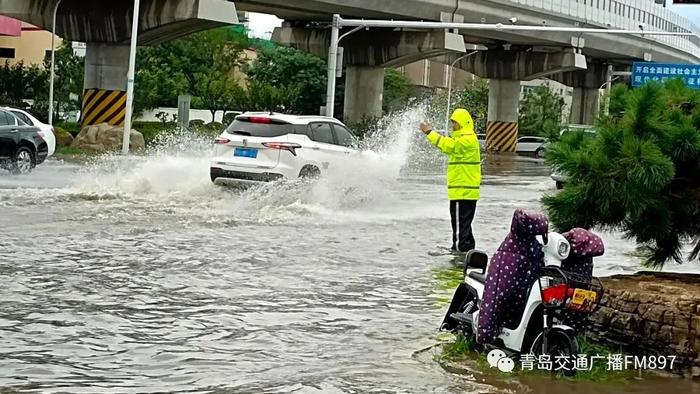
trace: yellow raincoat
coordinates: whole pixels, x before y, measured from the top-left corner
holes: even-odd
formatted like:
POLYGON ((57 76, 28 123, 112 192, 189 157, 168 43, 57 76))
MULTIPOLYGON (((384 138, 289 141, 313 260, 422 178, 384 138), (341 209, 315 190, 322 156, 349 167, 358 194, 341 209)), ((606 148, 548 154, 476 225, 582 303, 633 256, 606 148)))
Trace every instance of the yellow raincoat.
POLYGON ((447 172, 448 200, 478 200, 480 196, 481 172, 480 146, 475 132, 472 117, 466 109, 457 108, 453 113, 450 119, 456 122, 462 127, 458 130, 452 131, 449 137, 443 136, 434 130, 427 134, 427 140, 450 157, 447 172))

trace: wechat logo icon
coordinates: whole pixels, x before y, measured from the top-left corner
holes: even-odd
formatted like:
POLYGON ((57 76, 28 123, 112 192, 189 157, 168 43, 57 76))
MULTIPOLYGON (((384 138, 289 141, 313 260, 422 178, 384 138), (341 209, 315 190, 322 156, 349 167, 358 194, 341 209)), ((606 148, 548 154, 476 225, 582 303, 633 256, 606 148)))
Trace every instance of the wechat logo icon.
POLYGON ((506 356, 505 352, 499 349, 494 349, 487 354, 487 360, 491 368, 497 367, 499 371, 509 373, 513 371, 515 367, 514 361, 510 358, 506 356))

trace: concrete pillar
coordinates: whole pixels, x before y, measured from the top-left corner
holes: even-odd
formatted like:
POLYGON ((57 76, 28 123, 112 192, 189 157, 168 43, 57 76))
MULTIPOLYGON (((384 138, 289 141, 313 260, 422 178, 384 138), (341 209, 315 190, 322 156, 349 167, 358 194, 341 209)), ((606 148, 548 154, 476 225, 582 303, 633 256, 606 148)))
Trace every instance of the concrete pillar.
POLYGON ((382 109, 384 77, 384 67, 362 66, 348 66, 346 74, 344 109, 344 122, 347 124, 355 124, 360 122, 367 118, 373 118, 382 116, 382 109))
POLYGON ((113 125, 123 125, 126 109, 126 91, 129 54, 129 45, 88 42, 86 49, 84 87, 81 114, 81 122, 83 126, 105 123, 113 125))
POLYGON ((583 88, 574 88, 573 91, 570 119, 571 124, 593 125, 597 117, 600 104, 600 93, 599 89, 583 88))
POLYGON ((520 95, 520 81, 508 79, 491 79, 489 83, 489 92, 488 115, 486 143, 488 151, 505 152, 515 152, 518 135, 518 111, 520 95))

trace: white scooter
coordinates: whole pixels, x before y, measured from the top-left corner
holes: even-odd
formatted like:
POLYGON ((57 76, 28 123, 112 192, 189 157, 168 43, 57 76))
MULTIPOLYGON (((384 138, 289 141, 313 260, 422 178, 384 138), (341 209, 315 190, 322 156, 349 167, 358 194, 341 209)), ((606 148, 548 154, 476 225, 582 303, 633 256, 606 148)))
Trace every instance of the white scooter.
MULTIPOLYGON (((574 329, 562 322, 562 311, 569 310, 584 312, 592 312, 598 304, 603 294, 602 283, 596 278, 584 278, 561 269, 561 262, 569 256, 570 248, 569 242, 559 233, 552 232, 542 237, 544 260, 539 279, 534 281, 530 289, 524 311, 517 326, 513 327, 504 327, 494 343, 485 346, 486 350, 500 349, 511 358, 520 354, 529 353, 536 356, 547 354, 554 360, 554 356, 563 356, 572 362, 579 351, 579 347, 574 329)), ((479 320, 479 308, 487 278, 485 274, 488 258, 484 252, 474 250, 467 253, 466 257, 465 278, 456 291, 441 328, 473 338, 476 344, 475 335, 479 320)), ((571 375, 575 374, 575 369, 570 367, 561 369, 564 374, 571 375)))

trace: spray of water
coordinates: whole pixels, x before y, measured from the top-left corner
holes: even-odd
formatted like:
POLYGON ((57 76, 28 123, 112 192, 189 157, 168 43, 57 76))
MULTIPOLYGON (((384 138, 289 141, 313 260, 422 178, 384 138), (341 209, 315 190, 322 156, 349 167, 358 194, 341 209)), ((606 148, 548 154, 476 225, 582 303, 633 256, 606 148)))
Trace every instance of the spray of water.
POLYGON ((356 219, 364 215, 375 217, 378 212, 385 212, 396 205, 399 199, 396 192, 401 188, 397 181, 409 157, 410 150, 415 138, 419 138, 418 125, 425 115, 425 106, 418 106, 381 119, 360 144, 358 152, 342 158, 331 165, 319 180, 312 182, 278 182, 251 189, 245 192, 239 202, 240 211, 246 212, 265 213, 263 218, 282 217, 286 215, 313 214, 342 218, 344 214, 351 215, 356 219))
POLYGON ((209 192, 213 189, 209 179, 208 167, 212 149, 212 138, 204 136, 184 130, 173 130, 159 136, 143 155, 125 156, 113 153, 105 154, 91 161, 76 180, 74 186, 78 191, 87 194, 130 196, 161 198, 167 195, 197 197, 209 192))
POLYGON ((395 208, 400 199, 400 183, 396 180, 415 157, 414 148, 416 140, 421 138, 417 125, 426 117, 426 105, 419 105, 380 120, 374 129, 362 142, 357 153, 342 158, 331 166, 319 180, 313 182, 283 181, 265 184, 240 192, 212 185, 209 178, 209 165, 212 149, 212 138, 185 131, 175 131, 163 134, 145 154, 126 157, 117 154, 100 156, 82 170, 70 191, 76 197, 91 199, 136 199, 154 205, 187 205, 193 211, 206 211, 208 215, 224 215, 242 220, 264 221, 288 217, 292 218, 320 216, 338 218, 348 217, 353 218, 366 217, 370 220, 395 208))

